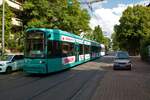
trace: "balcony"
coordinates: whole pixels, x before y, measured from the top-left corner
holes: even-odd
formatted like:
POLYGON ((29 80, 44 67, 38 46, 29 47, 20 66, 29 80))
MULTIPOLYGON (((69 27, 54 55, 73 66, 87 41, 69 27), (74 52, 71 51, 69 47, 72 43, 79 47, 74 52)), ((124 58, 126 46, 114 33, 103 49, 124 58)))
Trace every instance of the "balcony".
POLYGON ((10 7, 11 7, 18 10, 23 10, 22 5, 22 4, 14 0, 6 0, 6 1, 10 7))
POLYGON ((2 4, 2 0, 0 0, 0 7, 2 4))
POLYGON ((16 18, 12 18, 12 24, 16 26, 22 26, 23 24, 21 19, 16 18))

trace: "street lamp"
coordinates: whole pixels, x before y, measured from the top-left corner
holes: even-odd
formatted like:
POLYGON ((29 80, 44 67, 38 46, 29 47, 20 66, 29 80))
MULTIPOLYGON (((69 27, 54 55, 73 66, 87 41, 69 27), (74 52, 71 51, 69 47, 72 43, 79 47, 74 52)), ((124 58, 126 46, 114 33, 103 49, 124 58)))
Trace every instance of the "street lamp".
POLYGON ((2 19, 2 55, 4 52, 5 46, 4 39, 5 27, 5 0, 2 1, 3 6, 3 10, 2 19))

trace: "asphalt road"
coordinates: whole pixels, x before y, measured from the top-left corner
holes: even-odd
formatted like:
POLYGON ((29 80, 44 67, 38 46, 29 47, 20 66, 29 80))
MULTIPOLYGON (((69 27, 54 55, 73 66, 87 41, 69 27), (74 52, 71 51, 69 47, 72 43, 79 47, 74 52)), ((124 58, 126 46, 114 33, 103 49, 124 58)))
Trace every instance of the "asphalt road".
POLYGON ((107 56, 100 59, 95 60, 78 66, 71 69, 60 72, 47 75, 29 75, 22 72, 15 72, 11 74, 0 74, 0 100, 150 100, 150 90, 149 86, 150 80, 149 75, 150 77, 150 68, 149 64, 144 63, 139 60, 139 58, 133 58, 134 69, 133 67, 131 71, 116 71, 112 70, 112 63, 113 59, 112 56, 107 56))

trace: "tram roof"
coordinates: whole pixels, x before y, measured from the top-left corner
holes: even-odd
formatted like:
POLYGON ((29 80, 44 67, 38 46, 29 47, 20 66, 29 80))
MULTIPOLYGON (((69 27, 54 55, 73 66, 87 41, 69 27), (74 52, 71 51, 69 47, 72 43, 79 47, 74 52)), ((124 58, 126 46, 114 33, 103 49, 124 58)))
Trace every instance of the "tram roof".
POLYGON ((54 29, 42 28, 30 28, 26 30, 28 31, 37 30, 47 32, 52 31, 53 33, 57 33, 70 36, 74 38, 80 39, 86 41, 90 42, 95 45, 100 45, 100 43, 84 38, 81 38, 81 37, 72 33, 58 29, 54 29))

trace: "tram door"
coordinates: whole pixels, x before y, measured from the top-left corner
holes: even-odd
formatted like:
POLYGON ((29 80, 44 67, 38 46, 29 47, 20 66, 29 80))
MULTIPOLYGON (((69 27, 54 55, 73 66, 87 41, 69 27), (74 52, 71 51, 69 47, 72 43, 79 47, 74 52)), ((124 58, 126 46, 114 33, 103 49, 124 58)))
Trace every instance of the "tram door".
POLYGON ((79 44, 76 44, 75 46, 75 50, 76 62, 80 61, 79 60, 79 44))

